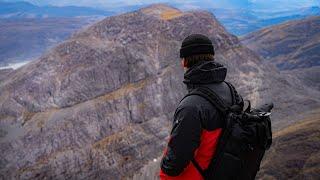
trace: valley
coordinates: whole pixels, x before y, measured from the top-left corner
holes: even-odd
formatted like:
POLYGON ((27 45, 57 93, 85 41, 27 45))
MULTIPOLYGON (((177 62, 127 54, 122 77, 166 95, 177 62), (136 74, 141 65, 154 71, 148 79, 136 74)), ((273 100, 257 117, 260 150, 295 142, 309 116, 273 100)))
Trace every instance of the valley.
POLYGON ((32 19, 0 19, 0 67, 6 66, 11 63, 20 63, 27 60, 33 60, 39 57, 48 50, 64 40, 70 37, 72 33, 96 21, 96 19, 90 18, 54 18, 36 19, 30 18, 32 19))

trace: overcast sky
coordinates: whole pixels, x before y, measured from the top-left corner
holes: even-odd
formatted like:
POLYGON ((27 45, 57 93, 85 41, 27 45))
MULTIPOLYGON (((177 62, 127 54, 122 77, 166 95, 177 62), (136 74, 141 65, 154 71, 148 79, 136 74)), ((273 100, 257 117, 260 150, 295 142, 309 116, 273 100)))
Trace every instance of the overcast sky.
POLYGON ((248 6, 251 3, 253 3, 255 8, 257 7, 271 9, 290 9, 302 7, 320 6, 320 0, 4 0, 7 1, 27 1, 39 5, 47 5, 64 6, 68 5, 81 6, 88 6, 98 8, 107 8, 109 9, 113 7, 119 7, 129 5, 145 5, 155 3, 173 3, 187 8, 208 7, 219 8, 223 7, 228 8, 239 8, 248 6))

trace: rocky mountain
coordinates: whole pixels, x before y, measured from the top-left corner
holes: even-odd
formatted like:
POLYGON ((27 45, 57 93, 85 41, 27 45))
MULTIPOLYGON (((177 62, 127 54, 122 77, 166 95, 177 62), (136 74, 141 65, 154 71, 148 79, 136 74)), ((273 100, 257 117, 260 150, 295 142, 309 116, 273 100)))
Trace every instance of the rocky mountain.
POLYGON ((300 123, 295 124, 285 128, 278 132, 274 134, 274 140, 273 145, 270 151, 266 155, 264 163, 262 164, 258 179, 316 179, 319 177, 320 169, 320 150, 320 110, 318 109, 307 113, 302 116, 303 118, 300 123))
MULTIPOLYGON (((129 6, 125 4, 112 8, 105 7, 103 10, 89 7, 65 6, 52 6, 44 5, 40 6, 25 2, 8 2, 0 1, 0 33, 0 67, 13 63, 24 61, 29 61, 37 58, 48 49, 69 37, 71 33, 86 25, 103 17, 117 14, 121 12, 125 12, 132 11, 146 4, 134 5, 129 6)), ((255 5, 244 2, 229 1, 224 3, 222 2, 215 2, 209 6, 204 6, 205 3, 198 1, 188 5, 199 6, 215 14, 218 20, 225 26, 228 31, 237 35, 241 35, 261 28, 291 19, 295 19, 317 14, 320 14, 320 10, 317 6, 277 12, 271 12, 262 10, 257 12, 252 9, 255 5), (221 7, 230 8, 232 9, 225 9, 221 7)), ((186 7, 187 2, 169 2, 176 7, 186 7)))
POLYGON ((33 18, 21 19, 0 19, 0 66, 4 66, 10 63, 20 62, 22 61, 31 60, 38 57, 47 50, 52 47, 56 45, 66 39, 70 37, 72 33, 89 24, 97 20, 90 18, 47 18, 43 19, 33 18))
POLYGON ((306 68, 320 65, 319 57, 320 45, 320 16, 316 16, 300 20, 294 21, 290 21, 286 23, 274 26, 255 32, 249 34, 241 38, 242 43, 263 57, 277 66, 281 70, 285 70, 299 68, 306 68))
POLYGON ((303 86, 297 81, 285 78, 274 68, 263 63, 261 59, 250 50, 242 45, 236 37, 228 33, 212 14, 202 11, 189 11, 185 12, 159 3, 133 12, 107 18, 77 33, 38 59, 10 73, 10 76, 0 82, 0 177, 12 179, 62 179, 66 178, 77 179, 115 179, 132 177, 143 169, 144 165, 160 156, 166 143, 174 110, 180 99, 186 92, 182 83, 183 70, 180 66, 178 51, 182 40, 191 33, 201 33, 207 35, 213 42, 216 48, 216 60, 224 64, 229 68, 228 80, 235 84, 242 95, 256 104, 269 100, 274 101, 276 107, 274 113, 274 128, 281 128, 282 122, 292 123, 296 120, 287 118, 308 109, 319 107, 319 92, 303 86))

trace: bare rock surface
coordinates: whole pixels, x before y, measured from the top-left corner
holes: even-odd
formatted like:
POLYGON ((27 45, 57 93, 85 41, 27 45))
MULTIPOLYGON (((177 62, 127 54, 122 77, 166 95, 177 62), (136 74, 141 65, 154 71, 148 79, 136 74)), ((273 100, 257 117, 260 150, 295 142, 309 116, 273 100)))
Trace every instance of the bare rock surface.
POLYGON ((0 179, 116 179, 130 177, 139 172, 144 165, 151 160, 160 156, 166 143, 174 110, 177 104, 186 92, 182 83, 183 70, 180 66, 178 51, 182 40, 191 33, 201 33, 210 37, 216 48, 216 60, 226 65, 229 72, 227 80, 233 83, 244 97, 250 99, 255 105, 271 99, 275 104, 274 120, 279 128, 286 117, 319 106, 319 92, 303 86, 295 79, 283 77, 274 67, 264 63, 250 50, 242 45, 236 37, 226 32, 212 14, 200 11, 184 12, 161 4, 151 6, 134 12, 107 18, 79 32, 38 59, 10 73, 9 77, 0 82, 0 179))

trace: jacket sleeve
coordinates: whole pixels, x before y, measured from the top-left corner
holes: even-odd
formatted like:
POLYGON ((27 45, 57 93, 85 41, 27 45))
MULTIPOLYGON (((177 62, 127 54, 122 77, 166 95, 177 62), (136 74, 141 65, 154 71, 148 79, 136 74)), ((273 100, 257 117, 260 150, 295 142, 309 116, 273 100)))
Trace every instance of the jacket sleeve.
POLYGON ((194 155, 195 150, 200 146, 201 127, 200 112, 195 106, 188 106, 186 107, 181 107, 176 110, 174 117, 173 127, 167 149, 162 159, 161 164, 161 170, 166 174, 170 176, 178 176, 187 166, 192 159, 194 155))

